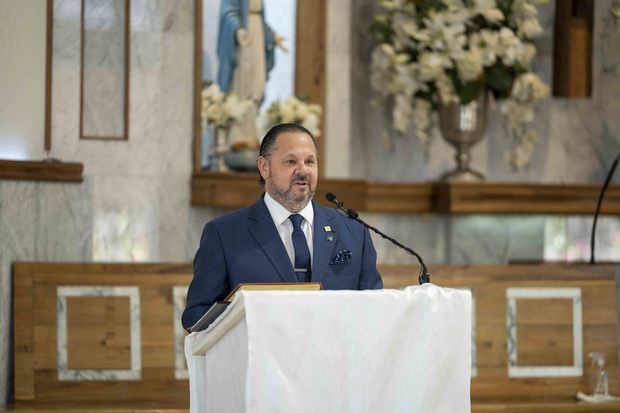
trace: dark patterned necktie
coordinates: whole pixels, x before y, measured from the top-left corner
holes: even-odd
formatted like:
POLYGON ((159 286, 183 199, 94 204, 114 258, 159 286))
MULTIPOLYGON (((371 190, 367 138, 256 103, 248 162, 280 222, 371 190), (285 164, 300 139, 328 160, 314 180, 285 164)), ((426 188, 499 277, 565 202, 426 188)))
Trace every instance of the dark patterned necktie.
POLYGON ((301 224, 304 218, 299 214, 293 214, 289 216, 289 218, 293 225, 292 239, 295 257, 294 262, 294 270, 297 277, 298 281, 306 282, 310 281, 311 271, 311 262, 310 253, 305 235, 301 227, 301 224))

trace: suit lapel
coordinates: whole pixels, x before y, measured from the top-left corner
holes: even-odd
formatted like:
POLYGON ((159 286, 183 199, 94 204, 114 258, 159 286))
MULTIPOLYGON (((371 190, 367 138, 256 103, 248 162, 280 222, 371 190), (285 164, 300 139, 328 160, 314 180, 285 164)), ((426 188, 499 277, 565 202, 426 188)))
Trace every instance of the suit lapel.
POLYGON ((262 197, 255 204, 251 206, 248 216, 249 222, 249 230, 263 251, 274 266, 282 280, 286 282, 295 282, 297 281, 292 264, 280 237, 262 197))
POLYGON ((312 277, 312 281, 321 282, 325 276, 329 263, 338 240, 338 228, 333 216, 328 215, 328 209, 320 205, 313 200, 314 217, 313 240, 313 252, 312 277), (326 230, 327 225, 331 231, 326 230))

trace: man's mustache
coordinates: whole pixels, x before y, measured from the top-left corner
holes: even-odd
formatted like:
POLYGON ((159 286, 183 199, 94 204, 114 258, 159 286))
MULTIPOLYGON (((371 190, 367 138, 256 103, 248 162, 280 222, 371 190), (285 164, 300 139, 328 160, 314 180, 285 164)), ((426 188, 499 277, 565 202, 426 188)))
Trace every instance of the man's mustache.
POLYGON ((310 177, 306 175, 306 176, 299 175, 295 175, 291 181, 291 183, 301 181, 309 184, 310 182, 310 177))

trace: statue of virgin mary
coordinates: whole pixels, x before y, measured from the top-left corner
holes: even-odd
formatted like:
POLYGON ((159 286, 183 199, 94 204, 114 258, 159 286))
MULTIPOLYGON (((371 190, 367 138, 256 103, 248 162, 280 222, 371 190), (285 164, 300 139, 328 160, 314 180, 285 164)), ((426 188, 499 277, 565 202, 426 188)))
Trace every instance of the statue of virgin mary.
POLYGON ((258 109, 264 97, 265 86, 269 73, 274 65, 274 50, 277 45, 286 51, 281 43, 283 38, 275 33, 264 20, 264 13, 263 0, 222 0, 220 11, 219 29, 217 45, 217 54, 219 62, 217 80, 221 90, 234 93, 241 99, 251 99, 254 104, 236 127, 232 131, 233 142, 245 142, 251 146, 258 145, 258 133, 256 125, 256 120, 258 109))

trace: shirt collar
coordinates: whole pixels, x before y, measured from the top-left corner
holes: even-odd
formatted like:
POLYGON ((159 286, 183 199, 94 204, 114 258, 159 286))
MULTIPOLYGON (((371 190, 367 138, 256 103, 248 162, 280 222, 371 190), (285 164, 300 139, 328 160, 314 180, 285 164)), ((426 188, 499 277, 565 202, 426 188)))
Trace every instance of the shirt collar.
MULTIPOLYGON (((277 227, 283 223, 288 219, 291 214, 288 210, 275 200, 265 191, 264 201, 274 222, 277 227)), ((314 215, 312 201, 310 201, 298 214, 302 215, 307 222, 312 226, 313 224, 313 219, 314 215)))

